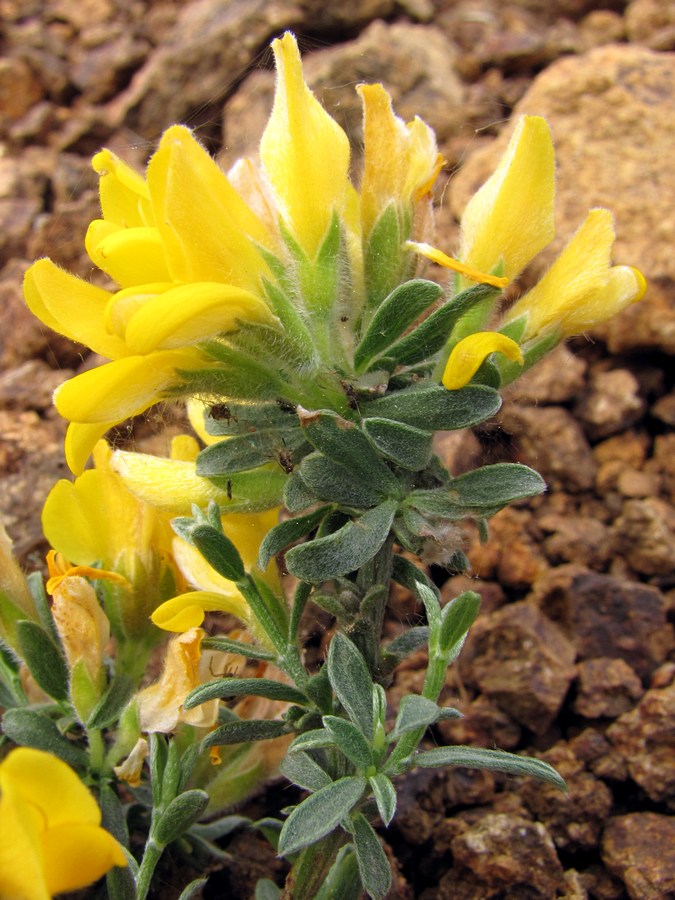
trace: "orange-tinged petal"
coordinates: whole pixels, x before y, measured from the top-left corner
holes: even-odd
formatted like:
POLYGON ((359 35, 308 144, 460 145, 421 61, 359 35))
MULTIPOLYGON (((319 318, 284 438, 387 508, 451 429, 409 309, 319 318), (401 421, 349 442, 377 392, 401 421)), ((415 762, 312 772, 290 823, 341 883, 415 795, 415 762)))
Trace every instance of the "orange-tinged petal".
POLYGON ((201 591, 193 591, 182 594, 167 601, 159 606, 153 613, 151 617, 153 623, 164 630, 176 632, 184 632, 200 626, 204 619, 205 613, 217 611, 234 615, 246 623, 249 618, 249 607, 239 592, 228 595, 219 592, 201 591))
POLYGON ((408 241, 405 246, 441 266, 456 272, 468 280, 501 288, 507 287, 508 278, 493 275, 476 270, 455 259, 426 243, 408 241))
POLYGON ((524 116, 519 119, 506 151, 493 174, 470 200, 461 219, 461 243, 458 256, 468 266, 481 272, 492 272, 500 263, 504 274, 509 281, 516 277, 533 258, 554 238, 555 159, 551 135, 545 119, 537 116, 524 116))
POLYGON ((313 258, 321 244, 336 211, 341 214, 346 200, 350 150, 347 136, 316 99, 304 81, 300 56, 295 38, 289 32, 272 43, 277 69, 277 80, 273 109, 260 143, 260 159, 273 189, 281 214, 297 240, 309 257, 313 258))
POLYGON ((138 415, 159 400, 165 391, 180 382, 176 369, 194 368, 203 363, 203 356, 196 350, 169 350, 159 351, 147 356, 132 356, 109 363, 76 376, 59 387, 54 396, 55 404, 60 414, 69 420, 89 424, 115 424, 131 416, 138 415))
POLYGON ((502 353, 511 361, 523 363, 523 357, 519 345, 510 338, 497 332, 476 332, 459 341, 453 349, 448 359, 442 379, 443 386, 450 390, 457 390, 468 384, 485 359, 494 352, 502 353))
POLYGON ((268 269, 254 243, 271 244, 267 230, 230 184, 226 176, 185 127, 173 126, 163 134, 158 150, 149 163, 147 177, 155 213, 173 280, 179 282, 217 281, 252 290, 258 289, 261 275, 269 275, 268 269))
POLYGON ((24 281, 24 293, 27 305, 35 315, 49 327, 74 341, 84 344, 103 356, 114 359, 127 355, 124 343, 116 336, 109 333, 104 324, 105 310, 110 297, 109 292, 90 284, 63 270, 47 259, 42 259, 33 264, 27 271, 24 281))
POLYGON ((45 877, 50 894, 57 894, 73 891, 91 884, 100 878, 114 866, 127 866, 127 859, 119 843, 104 829, 95 825, 80 823, 74 823, 61 826, 56 829, 48 829, 42 836, 42 853, 45 877))
POLYGON ((127 287, 150 282, 159 282, 169 280, 170 275, 159 230, 153 227, 120 228, 112 223, 102 220, 94 220, 89 226, 85 240, 85 246, 88 254, 92 261, 122 287, 127 287))
POLYGON ((125 339, 130 352, 136 354, 145 354, 158 349, 176 349, 219 334, 235 330, 241 322, 251 321, 272 324, 277 321, 263 300, 248 291, 230 285, 211 282, 202 282, 179 286, 149 299, 133 313, 127 325, 125 339))

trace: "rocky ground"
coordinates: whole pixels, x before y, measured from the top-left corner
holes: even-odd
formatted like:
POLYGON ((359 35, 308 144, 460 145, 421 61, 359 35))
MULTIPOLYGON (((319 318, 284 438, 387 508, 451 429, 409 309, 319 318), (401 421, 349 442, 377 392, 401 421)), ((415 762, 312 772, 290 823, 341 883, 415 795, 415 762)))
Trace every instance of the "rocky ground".
MULTIPOLYGON (((494 165, 514 113, 546 114, 552 127, 558 154, 558 237, 539 269, 594 205, 610 206, 617 217, 616 262, 637 265, 650 280, 646 299, 604 328, 559 350, 512 388, 498 421, 477 432, 447 436, 438 449, 458 473, 480 461, 519 460, 537 467, 551 487, 545 497, 497 515, 487 545, 470 540, 473 578, 453 577, 442 586, 448 599, 469 584, 483 593, 484 609, 457 667, 449 674, 446 700, 464 711, 464 720, 440 723, 440 740, 538 753, 557 766, 569 783, 569 798, 527 780, 521 784, 480 771, 418 772, 401 785, 400 813, 385 837, 398 870, 397 895, 402 898, 580 898, 651 900, 675 896, 675 643, 672 624, 675 596, 675 397, 670 366, 675 349, 675 177, 671 160, 675 133, 675 5, 672 0, 344 0, 337 4, 306 0, 0 0, 4 28, 0 69, 0 512, 26 566, 36 566, 43 549, 38 510, 55 479, 66 474, 62 454, 63 425, 50 407, 50 391, 64 379, 96 362, 81 349, 45 330, 23 307, 20 284, 29 261, 46 254, 84 276, 93 274, 82 245, 86 225, 97 213, 96 181, 88 159, 103 143, 141 167, 165 126, 184 121, 227 160, 253 149, 269 111, 273 82, 268 41, 288 27, 295 30, 305 51, 307 78, 358 145, 361 126, 354 84, 381 79, 404 118, 419 114, 434 127, 449 165, 439 195, 440 246, 452 247, 461 206, 494 165)), ((245 832, 231 842, 232 864, 219 863, 204 896, 250 897, 256 876, 280 874, 280 865, 260 839, 245 832)), ((134 427, 134 437, 147 448, 159 444, 170 410, 134 427)), ((421 660, 413 658, 397 676, 390 697, 421 686, 421 660)), ((418 614, 408 597, 396 594, 388 627, 392 633, 418 614)), ((278 787, 256 801, 256 812, 274 809, 278 787)))

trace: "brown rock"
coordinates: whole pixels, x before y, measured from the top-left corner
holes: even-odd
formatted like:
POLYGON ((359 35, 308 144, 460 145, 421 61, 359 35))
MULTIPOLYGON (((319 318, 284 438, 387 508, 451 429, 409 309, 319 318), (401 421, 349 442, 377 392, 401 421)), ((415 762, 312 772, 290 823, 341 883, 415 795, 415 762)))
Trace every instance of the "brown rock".
POLYGON ((589 849, 596 846, 606 819, 612 807, 612 795, 606 785, 584 770, 570 747, 562 744, 545 753, 542 758, 554 766, 566 782, 568 794, 562 793, 551 785, 525 778, 519 789, 519 794, 536 819, 544 825, 558 849, 573 850, 589 849))
POLYGON ((603 838, 602 847, 603 860, 610 871, 623 881, 631 900, 663 900, 675 891, 675 857, 672 851, 675 844, 675 819, 650 812, 640 812, 610 818, 603 838))
POLYGON ((633 670, 624 660, 617 658, 596 658, 580 662, 577 669, 578 691, 574 704, 575 711, 586 718, 615 717, 630 710, 643 693, 641 681, 633 670))
POLYGON ((507 750, 513 750, 519 745, 523 730, 504 712, 482 695, 469 703, 458 701, 450 695, 443 703, 458 707, 463 715, 463 719, 443 720, 437 724, 436 728, 445 743, 477 746, 488 748, 498 747, 507 750))
POLYGON ((570 566, 556 570, 540 579, 534 588, 533 597, 549 618, 557 623, 575 647, 581 660, 605 657, 624 659, 642 679, 648 678, 651 673, 666 657, 672 642, 672 630, 666 620, 666 605, 663 595, 655 588, 604 575, 585 572, 578 567, 570 566))
POLYGON ((549 404, 560 404, 572 400, 584 387, 584 377, 587 367, 586 361, 573 354, 565 344, 560 344, 540 362, 515 381, 503 391, 504 399, 513 403, 530 405, 549 404))
POLYGON ((394 0, 347 0, 343 3, 337 4, 327 4, 319 0, 300 0, 299 4, 301 8, 303 16, 309 20, 313 31, 354 29, 375 19, 386 18, 392 14, 396 5, 394 0))
POLYGON ((39 80, 25 59, 13 56, 6 56, 0 59, 0 132, 4 132, 9 124, 22 116, 36 103, 43 98, 43 88, 39 80))
POLYGON ((656 498, 649 498, 642 500, 629 500, 624 505, 621 516, 617 521, 612 531, 612 539, 615 552, 623 556, 634 571, 647 575, 669 576, 675 572, 675 510, 667 503, 656 498))
POLYGON ((490 520, 490 535, 486 543, 482 543, 476 538, 468 549, 467 553, 473 571, 477 576, 488 580, 494 578, 502 585, 519 588, 528 587, 546 568, 546 562, 538 545, 536 534, 531 533, 532 519, 526 511, 507 507, 490 520))
POLYGON ((438 432, 434 435, 433 450, 453 476, 457 476, 466 472, 481 464, 482 456, 482 448, 475 434, 468 429, 454 431, 438 432))
POLYGON ((653 458, 646 465, 646 470, 659 474, 665 493, 670 499, 671 503, 675 503, 675 433, 671 434, 660 435, 655 438, 653 458))
POLYGON ((519 406, 506 406, 502 413, 503 428, 513 435, 519 450, 520 461, 532 466, 542 475, 551 488, 560 488, 573 492, 587 490, 593 486, 596 472, 596 464, 587 440, 579 424, 566 409, 559 407, 536 408, 519 406))
POLYGON ((671 426, 675 426, 675 391, 672 391, 659 399, 651 408, 651 414, 664 423, 671 426))
POLYGON ((640 468, 646 460, 648 451, 650 447, 650 439, 647 433, 643 431, 630 430, 621 434, 611 437, 596 445, 593 451, 596 460, 600 463, 617 460, 635 468, 640 468))
MULTIPOLYGON (((489 814, 481 818, 476 825, 456 837, 452 842, 452 852, 456 868, 469 870, 484 887, 485 893, 478 893, 473 896, 495 897, 552 898, 562 879, 562 869, 549 833, 541 823, 503 814, 489 814)), ((450 896, 441 886, 447 881, 451 884, 449 874, 441 881, 438 897, 450 896)))
POLYGON ((651 497, 660 493, 661 481, 657 473, 643 472, 628 468, 619 472, 616 486, 619 492, 626 498, 640 498, 651 497))
POLYGON ((96 103, 110 99, 127 84, 133 72, 139 68, 149 54, 150 48, 149 43, 135 39, 130 33, 123 32, 114 39, 106 41, 99 46, 85 49, 71 69, 73 83, 86 97, 89 102, 96 103))
POLYGON ((539 734, 545 731, 558 713, 574 674, 575 650, 560 629, 534 606, 523 601, 505 607, 490 615, 479 619, 473 627, 460 660, 462 674, 517 721, 539 734))
MULTIPOLYGON (((515 108, 513 120, 522 113, 545 115, 550 121, 556 142, 557 170, 557 238, 536 265, 540 272, 585 217, 589 207, 606 206, 616 213, 617 235, 614 256, 617 262, 638 265, 648 276, 651 285, 646 299, 599 329, 614 352, 643 348, 656 348, 675 353, 675 313, 672 303, 672 285, 675 280, 675 263, 669 249, 675 222, 671 199, 675 189, 675 173, 669 163, 669 151, 675 136, 675 120, 670 113, 670 100, 675 90, 675 57, 634 46, 609 45, 580 56, 559 59, 541 74, 515 108)), ((452 210, 458 215, 474 191, 489 176, 508 138, 506 133, 492 147, 474 155, 449 187, 452 210)))
POLYGON ((675 50, 675 8, 668 2, 664 3, 659 0, 634 0, 627 7, 625 15, 626 28, 630 42, 641 44, 654 50, 675 50))
POLYGON ((542 530, 551 534, 544 540, 544 550, 548 559, 553 563, 574 562, 595 569, 601 569, 606 565, 610 557, 609 531, 603 523, 593 518, 578 515, 564 516, 549 514, 538 517, 537 521, 542 530))
POLYGON ((649 689, 636 708, 620 717, 606 732, 613 745, 625 760, 631 778, 642 787, 653 801, 666 801, 675 808, 675 755, 673 751, 673 724, 675 720, 675 683, 670 672, 670 684, 662 687, 649 689))
POLYGON ((588 392, 584 394, 575 407, 575 414, 584 423, 586 432, 593 441, 627 429, 639 421, 645 411, 645 402, 639 395, 639 383, 632 373, 625 369, 612 369, 614 370, 596 372, 592 375, 588 392))
POLYGON ((588 13, 579 24, 579 35, 584 49, 588 50, 611 43, 621 42, 625 37, 625 26, 623 17, 619 14, 608 9, 596 9, 588 13))
POLYGON ((47 364, 40 360, 31 359, 17 367, 4 372, 0 372, 0 408, 9 409, 24 409, 45 410, 51 407, 53 391, 72 373, 67 371, 51 369, 47 364))

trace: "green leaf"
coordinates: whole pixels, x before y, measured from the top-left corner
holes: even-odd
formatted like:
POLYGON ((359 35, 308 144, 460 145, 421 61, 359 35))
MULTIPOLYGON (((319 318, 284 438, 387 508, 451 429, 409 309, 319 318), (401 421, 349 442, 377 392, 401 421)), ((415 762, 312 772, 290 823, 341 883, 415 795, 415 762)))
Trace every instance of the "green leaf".
POLYGON ((423 696, 411 694, 402 697, 397 718, 393 731, 390 735, 390 739, 395 740, 405 733, 427 727, 439 720, 441 711, 437 704, 423 696))
POLYGON ((286 723, 275 720, 242 720, 228 722, 208 734, 202 741, 202 748, 208 748, 214 746, 226 745, 272 739, 288 733, 286 723))
MULTIPOLYGON (((134 879, 134 875, 131 864, 124 867, 115 866, 109 870, 106 876, 106 888, 108 900, 137 900, 136 884, 134 879)), ((132 854, 126 851, 129 856, 132 854)))
POLYGON ((315 452, 303 458, 299 471, 303 481, 315 497, 327 502, 362 509, 375 506, 381 501, 383 494, 366 479, 356 476, 319 453, 315 452))
POLYGON ((308 730, 301 734, 292 741, 288 749, 288 753, 293 753, 306 750, 321 749, 334 746, 334 742, 332 738, 324 728, 308 730))
POLYGON ((279 769, 282 774, 292 782, 309 791, 317 791, 331 783, 331 778, 321 766, 306 753, 301 751, 297 751, 287 754, 280 764, 279 769))
POLYGON ((442 747, 419 753, 413 759, 413 765, 428 768, 451 766, 459 766, 468 768, 483 769, 515 775, 529 775, 550 783, 562 791, 566 791, 565 782, 556 770, 550 765, 542 760, 520 756, 505 751, 475 748, 466 746, 453 746, 451 747, 442 747))
POLYGON ((153 830, 152 836, 157 844, 164 846, 179 838, 204 812, 209 802, 209 795, 203 790, 191 790, 181 794, 173 799, 166 809, 160 816, 153 830))
POLYGON ((218 500, 223 512, 254 512, 266 510, 279 505, 289 476, 274 463, 251 471, 236 473, 230 477, 226 476, 213 476, 208 479, 219 491, 218 500))
POLYGON ((486 285, 477 285, 462 292, 428 316, 420 325, 390 348, 386 353, 395 359, 399 365, 411 365, 433 357, 443 347, 459 319, 476 304, 484 301, 492 296, 496 297, 500 291, 486 285))
POLYGON ((511 502, 542 493, 547 487, 539 474, 529 467, 518 464, 500 463, 479 468, 451 480, 445 488, 426 491, 414 491, 409 496, 410 504, 423 513, 455 520, 472 514, 487 517, 493 514, 511 502))
POLYGON ((126 705, 134 690, 134 682, 129 676, 122 674, 115 676, 104 694, 91 712, 86 727, 100 729, 105 728, 116 722, 122 710, 126 705))
POLYGON ((401 234, 398 215, 395 204, 391 202, 379 216, 372 229, 366 243, 364 264, 367 295, 367 305, 369 309, 377 307, 399 281, 403 254, 402 244, 405 239, 401 234))
POLYGON ((124 846, 128 848, 129 844, 129 834, 124 810, 119 798, 113 789, 110 784, 103 783, 100 787, 99 792, 99 799, 102 815, 102 826, 109 832, 124 846))
POLYGON ((287 478, 283 493, 283 503, 287 510, 292 514, 300 511, 314 504, 318 499, 317 495, 311 491, 300 475, 297 469, 287 478))
POLYGON ((366 403, 362 407, 363 418, 381 418, 394 420, 419 429, 432 431, 441 430, 455 430, 478 424, 496 413, 502 404, 499 392, 484 386, 468 386, 456 391, 449 391, 437 384, 422 383, 424 384, 405 389, 366 403))
POLYGON ((273 402, 263 403, 218 403, 207 409, 204 415, 204 422, 207 433, 216 436, 226 436, 243 435, 263 429, 284 429, 298 424, 297 416, 293 405, 273 402))
POLYGON ((304 516, 288 519, 273 527, 264 538, 259 551, 258 564, 262 571, 266 569, 270 559, 300 538, 306 535, 314 529, 330 511, 330 507, 324 506, 304 516))
POLYGON ((6 710, 2 719, 2 730, 5 736, 19 746, 25 746, 46 751, 52 753, 73 767, 86 768, 88 761, 88 755, 86 751, 72 742, 59 731, 55 723, 45 715, 35 710, 22 708, 6 710))
POLYGON ((286 460, 286 464, 282 468, 293 465, 297 462, 296 452, 306 445, 306 440, 297 423, 290 427, 264 429, 250 433, 238 435, 224 441, 220 441, 202 450, 197 459, 196 468, 197 474, 202 476, 227 475, 256 468, 266 464, 273 460, 286 460))
POLYGON ((191 834, 196 834, 205 840, 214 841, 226 836, 230 834, 237 829, 250 826, 252 822, 250 818, 238 815, 226 815, 216 820, 205 823, 195 823, 190 830, 191 834))
POLYGON ((364 421, 363 428, 366 435, 382 454, 403 468, 412 471, 419 471, 427 466, 431 458, 433 433, 423 430, 395 421, 382 418, 369 418, 364 421))
POLYGON ((201 895, 201 891, 207 885, 208 878, 197 878, 191 882, 184 888, 179 897, 178 900, 197 900, 201 895))
POLYGON ((309 845, 317 842, 336 828, 362 796, 366 783, 364 778, 357 776, 349 776, 335 781, 311 795, 296 807, 283 826, 280 837, 278 850, 280 855, 287 856, 309 845))
POLYGON ((192 528, 190 534, 190 541, 199 551, 213 568, 226 579, 236 582, 242 580, 245 575, 245 569, 238 551, 233 543, 225 534, 210 526, 202 525, 192 528))
POLYGON ((391 887, 391 868, 383 848, 374 830, 362 813, 358 812, 352 815, 353 834, 359 870, 364 888, 373 900, 383 900, 391 887))
POLYGON ((419 650, 427 647, 429 636, 429 630, 428 626, 415 626, 402 633, 395 638, 388 644, 383 647, 383 655, 386 657, 393 656, 399 661, 419 650))
POLYGON ((272 880, 264 878, 266 879, 259 879, 256 884, 254 896, 254 900, 277 900, 281 895, 281 890, 272 880))
POLYGON ((396 501, 390 500, 366 512, 358 518, 348 522, 333 534, 322 537, 293 548, 286 553, 286 564, 289 572, 301 580, 310 583, 319 583, 358 569, 372 558, 382 546, 388 537, 397 507, 396 501))
POLYGON ((437 283, 421 279, 416 279, 400 285, 394 289, 378 308, 354 354, 354 365, 357 372, 364 370, 370 361, 384 352, 394 340, 400 336, 428 307, 442 296, 443 290, 437 283))
POLYGON ((68 685, 69 673, 62 651, 54 642, 51 637, 41 625, 28 620, 19 620, 16 624, 16 632, 21 655, 37 684, 52 698, 62 701, 68 698, 68 685))
POLYGON ((226 653, 236 654, 251 659, 257 659, 267 661, 271 661, 276 659, 275 655, 255 645, 219 636, 208 637, 203 640, 201 645, 202 649, 208 649, 226 653))
POLYGON ((334 412, 329 410, 299 414, 302 428, 311 444, 327 458, 354 477, 370 484, 380 495, 380 499, 398 494, 399 484, 392 472, 356 424, 343 418, 334 412))
POLYGON ((326 665, 330 682, 339 700, 351 719, 360 728, 367 741, 373 740, 374 723, 373 712, 373 689, 372 680, 364 658, 354 643, 341 632, 337 632, 332 639, 329 649, 326 665))
POLYGON ((442 611, 442 621, 439 639, 439 644, 442 651, 448 655, 448 663, 452 662, 458 656, 469 629, 475 620, 479 612, 481 600, 480 595, 474 592, 468 591, 463 593, 447 604, 442 611))
POLYGON ((388 827, 395 814, 397 803, 397 799, 395 787, 389 777, 382 773, 371 776, 368 780, 370 785, 378 808, 378 811, 384 825, 388 827))
POLYGON ((167 763, 168 755, 168 746, 167 741, 163 734, 157 733, 150 733, 150 745, 149 762, 153 805, 158 808, 161 804, 162 788, 165 768, 167 763))
POLYGON ((323 716, 323 722, 326 729, 333 739, 334 743, 353 764, 358 769, 365 771, 373 764, 373 750, 358 726, 343 718, 332 716, 323 716))
POLYGON ((184 709, 191 709, 201 704, 217 698, 226 698, 242 696, 258 696, 273 700, 306 705, 307 699, 303 693, 289 685, 273 680, 261 678, 231 678, 227 677, 217 679, 200 685, 188 694, 183 704, 184 709))

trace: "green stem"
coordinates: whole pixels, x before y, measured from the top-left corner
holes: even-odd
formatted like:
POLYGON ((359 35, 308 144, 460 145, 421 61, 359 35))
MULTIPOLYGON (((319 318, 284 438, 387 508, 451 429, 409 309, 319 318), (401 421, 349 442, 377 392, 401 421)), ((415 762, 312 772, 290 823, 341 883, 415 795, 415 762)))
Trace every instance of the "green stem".
POLYGON ((152 837, 149 837, 145 847, 143 858, 141 863, 136 881, 136 900, 145 900, 151 885, 152 877, 157 864, 163 853, 164 847, 156 844, 152 837))
POLYGON ((105 746, 102 734, 99 729, 89 729, 87 733, 89 748, 90 767, 91 771, 99 775, 103 773, 105 758, 105 746))
POLYGON ((325 881, 334 861, 337 851, 349 838, 343 830, 337 829, 322 840, 304 849, 294 863, 288 876, 280 900, 314 900, 325 881))

